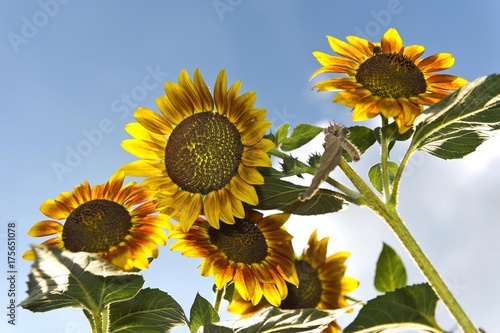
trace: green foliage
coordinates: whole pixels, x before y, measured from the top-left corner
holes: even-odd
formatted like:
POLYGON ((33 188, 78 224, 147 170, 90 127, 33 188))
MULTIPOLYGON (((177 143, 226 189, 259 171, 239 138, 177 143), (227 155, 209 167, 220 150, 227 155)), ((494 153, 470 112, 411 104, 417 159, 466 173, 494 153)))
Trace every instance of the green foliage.
POLYGON ((354 321, 344 329, 343 333, 360 332, 380 332, 384 329, 393 329, 393 331, 400 331, 414 329, 431 332, 444 332, 437 324, 435 318, 435 309, 438 298, 432 289, 428 284, 419 284, 398 289, 393 292, 389 292, 370 301, 362 308, 354 321))
POLYGON ((281 150, 286 151, 291 151, 296 149, 306 144, 316 137, 320 133, 323 131, 323 128, 307 124, 298 124, 292 131, 291 135, 288 138, 288 133, 289 125, 285 124, 278 128, 276 135, 277 144, 281 150))
POLYGON ((95 330, 96 318, 109 310, 111 333, 123 333, 134 332, 155 333, 166 332, 178 326, 188 324, 181 306, 170 296, 165 292, 155 289, 141 289, 144 282, 142 275, 136 272, 127 272, 117 269, 94 254, 82 252, 75 253, 68 251, 63 251, 53 247, 37 246, 33 248, 36 258, 29 275, 28 290, 28 298, 22 302, 20 306, 35 312, 41 312, 68 307, 82 308, 86 316, 95 330))
POLYGON ((500 84, 500 75, 494 74, 475 80, 426 110, 415 120, 416 129, 411 145, 414 149, 424 151, 443 159, 454 159, 461 158, 474 151, 483 142, 492 136, 493 131, 500 129, 500 84))
MULTIPOLYGON (((371 183, 378 192, 383 193, 383 186, 382 169, 382 165, 383 164, 379 163, 372 166, 369 170, 368 175, 371 183)), ((393 182, 398 169, 398 165, 394 162, 388 161, 387 165, 389 185, 392 185, 393 182)))
POLYGON ((111 304, 110 311, 110 333, 133 333, 137 332, 146 333, 155 333, 168 332, 177 327, 187 325, 187 320, 183 311, 179 304, 167 293, 157 289, 151 289, 148 288, 140 290, 134 298, 122 302, 118 302, 111 304))
POLYGON ((314 309, 284 310, 277 308, 269 307, 247 319, 236 321, 232 321, 208 325, 203 328, 203 333, 262 333, 266 332, 283 333, 315 332, 320 333, 328 326, 328 324, 351 308, 347 308, 331 311, 314 309))
POLYGON ((387 292, 394 291, 395 289, 404 287, 407 282, 407 276, 405 267, 401 259, 391 247, 384 243, 383 248, 378 258, 374 283, 376 289, 381 292, 387 292))
POLYGON ((190 315, 190 322, 189 326, 191 333, 196 333, 199 327, 221 320, 217 312, 209 302, 197 293, 193 304, 191 308, 190 315))
POLYGON ((323 214, 340 211, 346 203, 337 197, 335 192, 321 188, 310 200, 303 202, 298 200, 299 194, 305 191, 307 187, 298 185, 279 179, 265 177, 265 184, 261 185, 255 187, 259 198, 259 204, 254 208, 268 210, 275 209, 299 215, 308 215, 323 214))
MULTIPOLYGON (((349 141, 355 145, 358 149, 361 155, 362 154, 377 141, 373 130, 367 127, 363 126, 350 126, 349 129, 350 133, 348 137, 349 141)), ((343 156, 348 162, 352 162, 352 157, 344 150, 343 156)))
POLYGON ((42 312, 67 307, 83 308, 92 313, 100 313, 105 307, 114 302, 130 299, 138 293, 145 281, 139 273, 121 271, 104 261, 96 255, 82 252, 75 253, 67 251, 62 251, 53 247, 35 246, 34 250, 36 258, 29 275, 28 288, 28 298, 21 302, 21 306, 34 312, 42 312))

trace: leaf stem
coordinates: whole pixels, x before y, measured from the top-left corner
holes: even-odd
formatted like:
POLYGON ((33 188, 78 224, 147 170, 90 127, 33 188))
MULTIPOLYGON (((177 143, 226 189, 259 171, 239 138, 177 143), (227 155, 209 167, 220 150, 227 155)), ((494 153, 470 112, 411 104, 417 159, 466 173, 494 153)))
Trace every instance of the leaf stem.
POLYGON ((393 206, 389 206, 383 203, 380 199, 368 186, 350 166, 350 165, 342 159, 339 165, 342 170, 365 198, 365 205, 383 218, 402 243, 427 279, 434 290, 455 318, 465 333, 476 333, 478 332, 469 318, 454 297, 442 279, 409 231, 397 212, 393 206))
POLYGON ((221 302, 225 291, 225 286, 221 289, 217 289, 216 297, 215 301, 214 308, 217 313, 219 313, 220 307, 221 302))
POLYGON ((410 158, 414 151, 413 146, 414 145, 410 145, 410 146, 403 157, 401 161, 397 171, 395 175, 390 201, 395 207, 397 206, 398 198, 399 191, 400 181, 402 177, 404 169, 406 166, 410 158))

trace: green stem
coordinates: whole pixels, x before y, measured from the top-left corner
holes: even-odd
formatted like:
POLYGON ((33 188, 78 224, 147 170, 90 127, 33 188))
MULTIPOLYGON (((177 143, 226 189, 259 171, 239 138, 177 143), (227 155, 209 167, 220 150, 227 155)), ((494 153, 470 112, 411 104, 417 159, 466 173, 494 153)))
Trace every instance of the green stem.
POLYGON ((394 179, 392 191, 390 201, 396 208, 397 204, 398 196, 399 191, 400 181, 402 177, 404 169, 414 151, 412 148, 414 146, 410 144, 410 148, 408 149, 400 163, 394 179))
POLYGON ((102 329, 104 333, 108 333, 109 331, 109 323, 110 309, 108 304, 103 310, 101 313, 102 317, 102 329))
POLYGON ((388 119, 382 116, 381 137, 381 162, 382 166, 381 169, 383 194, 384 194, 386 203, 389 203, 390 195, 391 195, 390 190, 388 174, 388 146, 387 133, 388 119))
POLYGON ((225 291, 225 287, 221 288, 223 289, 217 289, 216 297, 215 301, 214 308, 217 313, 219 312, 221 302, 225 291))
POLYGON ((342 159, 339 165, 342 170, 366 199, 364 204, 384 219, 400 240, 427 279, 438 296, 446 306, 462 328, 465 333, 476 333, 478 332, 469 318, 454 297, 442 279, 407 228, 394 208, 386 205, 380 199, 345 161, 342 159))
POLYGON ((96 333, 104 333, 102 324, 103 324, 100 312, 94 312, 92 315, 94 322, 93 332, 96 333))

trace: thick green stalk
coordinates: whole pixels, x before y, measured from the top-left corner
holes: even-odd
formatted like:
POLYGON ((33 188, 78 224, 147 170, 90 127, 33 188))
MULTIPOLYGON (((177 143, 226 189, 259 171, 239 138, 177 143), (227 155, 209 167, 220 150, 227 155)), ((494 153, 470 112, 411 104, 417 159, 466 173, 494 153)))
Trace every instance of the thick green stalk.
POLYGON ((465 333, 477 333, 478 331, 454 297, 442 279, 409 231, 394 208, 383 203, 380 199, 359 176, 349 165, 346 161, 342 159, 339 165, 345 174, 352 182, 365 198, 365 205, 382 217, 400 240, 427 279, 438 296, 456 319, 458 324, 461 326, 465 333))
POLYGON ((385 197, 385 202, 389 202, 390 196, 391 195, 390 190, 388 172, 388 148, 387 131, 388 121, 386 117, 382 117, 381 136, 381 169, 382 183, 383 193, 385 197))

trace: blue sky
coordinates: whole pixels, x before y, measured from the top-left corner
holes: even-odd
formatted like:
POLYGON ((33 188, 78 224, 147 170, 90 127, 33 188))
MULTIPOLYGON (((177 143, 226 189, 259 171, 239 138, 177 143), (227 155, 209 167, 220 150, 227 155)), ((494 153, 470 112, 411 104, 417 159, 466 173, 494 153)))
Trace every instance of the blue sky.
MULTIPOLYGON (((120 148, 120 141, 130 138, 122 127, 133 120, 132 113, 138 105, 156 109, 155 98, 163 94, 163 81, 175 81, 184 67, 191 74, 199 67, 207 83, 212 86, 220 69, 226 68, 229 82, 242 81, 242 91, 257 91, 256 106, 266 108, 274 128, 285 122, 295 125, 302 122, 323 125, 332 120, 352 126, 348 108, 330 103, 333 94, 312 92, 309 77, 319 66, 310 52, 317 50, 331 53, 326 36, 362 35, 376 42, 389 27, 397 28, 406 45, 417 44, 426 46, 425 56, 440 52, 451 52, 457 61, 449 72, 471 80, 497 71, 500 48, 497 34, 500 5, 494 1, 469 2, 461 1, 436 6, 436 1, 393 0, 346 2, 322 1, 259 1, 237 0, 191 1, 79 1, 63 0, 17 1, 1 0, 0 5, 0 82, 3 110, 1 193, 2 228, 0 232, 0 253, 6 253, 7 222, 16 222, 18 251, 17 302, 24 300, 29 263, 21 261, 21 253, 37 240, 25 235, 31 225, 45 217, 38 211, 41 203, 71 189, 86 179, 92 184, 102 184, 121 165, 135 158, 120 148)), ((403 180, 399 210, 410 229, 474 322, 488 331, 495 331, 500 324, 499 314, 500 244, 498 173, 500 155, 496 147, 500 142, 496 137, 464 160, 444 161, 423 153, 415 155, 403 180)), ((424 282, 423 278, 386 226, 368 210, 352 206, 340 214, 291 219, 288 228, 295 237, 296 251, 301 251, 310 232, 317 227, 321 236, 331 236, 330 251, 349 250, 348 273, 362 282, 353 296, 362 300, 377 296, 372 283, 375 262, 384 242, 390 244, 403 258, 408 270, 410 283, 424 282)), ((145 274, 147 285, 170 292, 186 310, 198 291, 210 301, 212 278, 200 278, 197 268, 199 260, 182 257, 166 247, 160 250, 160 257, 145 274)), ((0 323, 1 332, 88 332, 88 325, 81 311, 71 309, 35 314, 18 308, 16 326, 7 325, 4 314, 0 323)), ((355 167, 363 175, 377 160, 377 150, 372 147, 355 167)), ((452 329, 453 323, 444 309, 438 308, 438 318, 444 329, 452 329)), ((317 138, 302 154, 321 149, 321 139, 317 138)), ((1 304, 7 304, 6 290, 0 292, 1 304)), ((402 156, 397 148, 391 157, 396 161, 402 156)), ((379 126, 376 119, 361 125, 379 126)), ((0 260, 0 267, 6 267, 5 254, 0 260)), ((340 171, 335 171, 334 176, 341 178, 340 171)))

